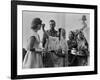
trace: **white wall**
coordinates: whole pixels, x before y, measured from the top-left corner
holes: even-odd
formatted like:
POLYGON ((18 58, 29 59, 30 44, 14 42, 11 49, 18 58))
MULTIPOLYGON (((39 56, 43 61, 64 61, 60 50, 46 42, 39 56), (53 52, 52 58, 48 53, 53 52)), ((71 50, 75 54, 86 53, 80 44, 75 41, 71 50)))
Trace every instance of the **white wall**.
MULTIPOLYGON (((42 19, 43 23, 45 23, 46 24, 45 29, 48 30, 50 28, 49 23, 49 22, 51 19, 55 20, 56 24, 56 29, 57 31, 59 27, 61 27, 65 28, 66 32, 66 39, 68 39, 68 35, 69 31, 79 29, 83 27, 82 20, 82 16, 85 15, 86 15, 87 21, 86 20, 87 25, 87 29, 88 29, 86 32, 84 29, 84 33, 89 43, 89 31, 90 26, 89 23, 90 19, 90 15, 89 14, 81 13, 82 14, 76 13, 71 13, 65 12, 67 13, 63 13, 55 12, 57 13, 53 12, 43 12, 29 11, 23 11, 23 47, 25 48, 27 43, 27 39, 29 38, 32 33, 31 32, 31 28, 30 30, 32 20, 37 17, 40 17, 38 18, 42 19)), ((42 41, 43 35, 43 31, 41 30, 38 32, 39 34, 42 41)))

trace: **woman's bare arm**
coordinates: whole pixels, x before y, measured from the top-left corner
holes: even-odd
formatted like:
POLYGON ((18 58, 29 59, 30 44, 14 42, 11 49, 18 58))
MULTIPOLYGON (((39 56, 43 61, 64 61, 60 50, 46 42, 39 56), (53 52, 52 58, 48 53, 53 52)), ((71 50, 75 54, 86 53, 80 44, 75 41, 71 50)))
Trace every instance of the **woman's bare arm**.
POLYGON ((45 29, 44 30, 45 24, 42 24, 42 29, 47 38, 49 37, 49 36, 45 29))
POLYGON ((35 51, 34 47, 33 49, 34 43, 36 39, 34 36, 31 36, 28 41, 27 50, 34 51, 35 51))

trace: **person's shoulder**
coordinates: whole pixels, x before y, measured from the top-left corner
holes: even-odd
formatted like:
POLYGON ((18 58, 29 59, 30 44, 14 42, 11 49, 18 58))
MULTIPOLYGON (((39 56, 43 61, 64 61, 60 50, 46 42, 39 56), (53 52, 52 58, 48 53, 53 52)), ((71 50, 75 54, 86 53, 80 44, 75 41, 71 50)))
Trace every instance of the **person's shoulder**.
POLYGON ((54 31, 54 32, 58 32, 55 28, 54 31))
POLYGON ((50 30, 46 30, 47 33, 50 34, 50 30))

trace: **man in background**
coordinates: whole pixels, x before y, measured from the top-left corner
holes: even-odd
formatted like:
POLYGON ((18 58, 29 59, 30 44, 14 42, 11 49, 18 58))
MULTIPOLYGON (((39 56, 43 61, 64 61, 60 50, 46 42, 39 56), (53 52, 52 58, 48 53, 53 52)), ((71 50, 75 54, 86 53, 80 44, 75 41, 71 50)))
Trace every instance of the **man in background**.
MULTIPOLYGON (((43 59, 44 67, 54 67, 52 56, 53 58, 53 55, 51 55, 55 53, 52 53, 47 52, 47 54, 46 52, 44 57, 43 55, 43 59)), ((56 26, 56 22, 54 20, 50 20, 49 22, 50 26, 50 29, 46 31, 48 35, 53 37, 57 37, 57 31, 55 29, 56 26)), ((44 33, 43 38, 43 45, 42 45, 45 49, 45 45, 47 40, 47 37, 44 33)))

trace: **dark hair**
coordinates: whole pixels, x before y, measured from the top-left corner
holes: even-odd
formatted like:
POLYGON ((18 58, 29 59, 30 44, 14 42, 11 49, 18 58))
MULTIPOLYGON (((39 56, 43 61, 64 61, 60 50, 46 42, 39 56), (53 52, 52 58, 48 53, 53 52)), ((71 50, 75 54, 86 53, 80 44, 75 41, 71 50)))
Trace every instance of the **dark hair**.
POLYGON ((48 21, 50 22, 54 22, 55 24, 55 21, 53 20, 48 21))
POLYGON ((62 28, 59 28, 58 31, 61 32, 62 28))
POLYGON ((83 32, 80 31, 77 35, 78 36, 79 35, 81 39, 85 39, 83 32))
POLYGON ((69 37, 71 34, 71 38, 74 39, 75 39, 75 32, 71 31, 69 33, 69 37))
POLYGON ((60 28, 58 29, 59 35, 59 39, 60 41, 61 32, 62 28, 60 28))
POLYGON ((71 34, 73 36, 76 34, 72 31, 70 31, 69 34, 71 34))
POLYGON ((33 29, 37 29, 37 25, 42 24, 42 20, 39 18, 35 18, 32 20, 32 24, 31 28, 33 29))
POLYGON ((59 28, 58 30, 60 34, 59 33, 59 37, 61 34, 61 30, 65 31, 62 33, 63 38, 65 35, 66 37, 66 32, 64 28, 59 28))

